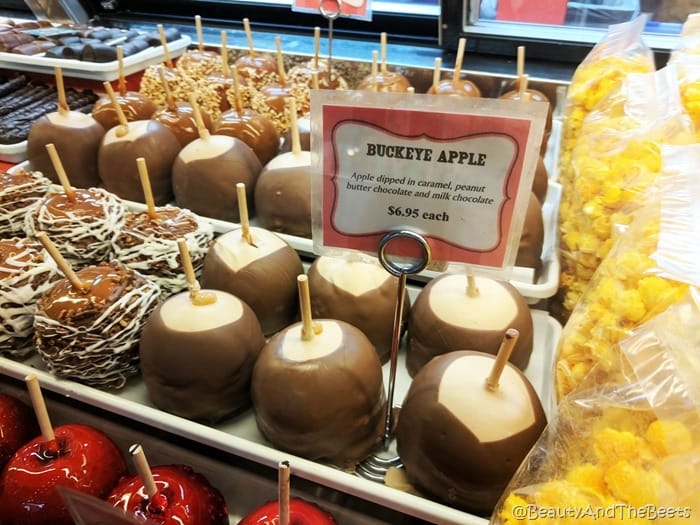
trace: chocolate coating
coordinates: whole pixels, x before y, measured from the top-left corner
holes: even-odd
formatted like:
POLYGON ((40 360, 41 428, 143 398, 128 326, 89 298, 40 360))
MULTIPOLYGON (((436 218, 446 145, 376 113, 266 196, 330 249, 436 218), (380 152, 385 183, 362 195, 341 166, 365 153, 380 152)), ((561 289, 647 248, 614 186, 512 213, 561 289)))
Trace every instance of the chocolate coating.
POLYGON ((548 172, 542 155, 539 155, 534 176, 532 190, 540 204, 544 203, 548 189, 549 181, 548 172))
MULTIPOLYGON (((128 121, 145 120, 151 118, 158 108, 154 102, 141 93, 132 91, 127 91, 123 94, 115 93, 116 99, 128 121)), ((119 124, 119 118, 110 97, 104 96, 97 100, 93 107, 92 112, 92 117, 101 124, 106 131, 119 124)))
MULTIPOLYGON (((259 221, 262 226, 273 231, 309 238, 312 232, 311 205, 311 164, 306 164, 287 167, 278 167, 266 166, 261 172, 255 187, 254 196, 256 212, 259 221)), ((293 156, 293 152, 282 155, 293 156)))
MULTIPOLYGON (((297 124, 299 135, 300 146, 302 151, 311 151, 310 133, 311 124, 310 119, 310 115, 307 114, 297 119, 297 124)), ((283 135, 279 153, 286 153, 292 151, 292 135, 291 137, 292 130, 290 129, 283 135)))
MULTIPOLYGON (((488 312, 502 326, 497 329, 476 329, 470 326, 460 326, 448 323, 438 317, 431 306, 431 302, 448 301, 450 297, 432 293, 433 288, 443 279, 450 278, 451 274, 444 274, 434 279, 423 288, 412 305, 408 325, 408 347, 406 357, 408 371, 413 376, 428 362, 435 356, 456 350, 471 349, 496 355, 507 329, 516 328, 520 334, 509 361, 522 370, 527 367, 533 347, 533 322, 529 307, 520 293, 508 281, 496 281, 504 290, 506 295, 511 297, 518 311, 513 319, 503 319, 503 313, 498 305, 489 305, 483 293, 475 299, 473 307, 481 312, 488 312)), ((464 277, 464 293, 466 294, 466 277, 464 277)), ((465 311, 465 323, 468 316, 465 311)))
POLYGON ((231 141, 230 148, 224 153, 213 157, 194 160, 187 162, 182 159, 186 148, 199 147, 198 140, 194 141, 184 148, 175 160, 172 172, 173 190, 177 204, 182 207, 187 208, 200 215, 226 221, 239 222, 238 202, 236 184, 240 182, 245 183, 248 202, 252 202, 252 194, 259 173, 262 167, 257 157, 251 148, 241 140, 230 137, 231 141))
POLYGON ((432 85, 427 92, 429 94, 469 97, 481 97, 481 92, 477 85, 470 81, 465 79, 458 79, 454 80, 449 79, 440 81, 437 86, 432 85))
POLYGON ((527 207, 526 214, 515 263, 518 266, 530 268, 534 268, 537 277, 542 267, 542 261, 541 257, 544 240, 544 226, 541 206, 535 195, 531 192, 527 207))
MULTIPOLYGON (((230 249, 224 244, 229 238, 240 237, 240 230, 236 229, 217 238, 205 257, 201 280, 203 287, 226 291, 240 298, 252 308, 259 320, 264 334, 270 335, 289 325, 299 318, 297 276, 304 272, 301 260, 295 250, 285 243, 284 247, 258 259, 237 270, 233 269, 226 261, 223 252, 230 249)), ((260 229, 252 228, 254 237, 260 229)))
POLYGON ((376 82, 377 92, 385 92, 402 93, 407 92, 409 87, 411 87, 409 82, 404 75, 397 72, 389 71, 382 72, 378 72, 375 78, 371 74, 362 79, 356 88, 358 90, 372 90, 376 82))
MULTIPOLYGON (((307 273, 310 292, 312 314, 314 318, 327 318, 340 320, 349 323, 362 331, 374 345, 381 362, 386 363, 390 357, 393 335, 393 325, 397 299, 398 278, 387 273, 387 278, 377 287, 360 295, 355 295, 335 282, 335 275, 327 276, 321 273, 318 268, 324 258, 322 255, 313 262, 307 273)), ((368 263, 349 263, 343 264, 339 261, 336 267, 340 279, 340 272, 362 272, 368 263)), ((404 305, 402 334, 405 328, 410 308, 410 300, 406 292, 404 305)), ((342 278, 353 280, 346 275, 342 278)))
MULTIPOLYGON (((153 120, 157 121, 167 127, 175 136, 182 147, 199 138, 199 131, 195 120, 192 106, 187 102, 177 101, 174 108, 168 107, 161 108, 152 115, 153 120)), ((201 112, 202 119, 206 128, 210 131, 214 130, 211 120, 207 112, 201 112)))
POLYGON ((342 340, 339 347, 328 355, 301 361, 294 361, 285 356, 283 345, 287 329, 275 335, 263 348, 254 368, 251 389, 257 424, 261 432, 277 447, 310 459, 323 459, 344 467, 350 467, 366 457, 382 437, 386 403, 380 362, 372 345, 361 331, 341 321, 325 320, 339 325, 342 332, 342 340))
MULTIPOLYGON (((235 297, 230 298, 241 305, 244 313, 237 319, 229 315, 229 321, 224 324, 204 330, 189 330, 169 325, 161 312, 168 302, 184 309, 190 318, 211 316, 215 308, 224 308, 226 303, 219 300, 209 305, 193 305, 189 297, 189 292, 182 292, 157 307, 148 318, 142 333, 140 343, 141 374, 151 399, 158 408, 182 417, 210 422, 216 422, 235 414, 250 406, 249 386, 254 363, 265 342, 259 322, 251 308, 235 297)), ((216 291, 217 296, 230 295, 225 292, 216 291)))
POLYGON ((278 154, 280 139, 279 134, 273 123, 267 118, 250 109, 245 108, 239 113, 235 108, 223 113, 214 125, 215 133, 240 139, 252 148, 263 166, 278 154))
POLYGON ((106 189, 124 199, 144 203, 145 199, 138 171, 136 159, 142 157, 146 160, 152 193, 156 205, 164 205, 172 199, 171 178, 171 167, 181 147, 176 137, 168 128, 154 120, 129 122, 129 129, 142 131, 143 133, 131 132, 123 137, 119 135, 120 126, 113 128, 106 134, 99 151, 98 160, 99 177, 106 189))
MULTIPOLYGON (((541 434, 546 425, 546 417, 534 388, 523 374, 511 365, 506 365, 521 378, 534 413, 534 420, 531 425, 508 434, 505 438, 492 441, 483 441, 448 408, 439 401, 440 385, 446 370, 458 359, 479 357, 485 355, 478 352, 456 351, 435 358, 422 368, 413 381, 400 411, 396 435, 398 452, 404 464, 407 476, 416 486, 450 505, 481 514, 490 513, 515 471, 541 434)), ((462 402, 473 405, 473 410, 480 410, 479 396, 467 397, 462 402)), ((493 394, 484 387, 484 395, 493 394)))
MULTIPOLYGON (((88 188, 99 185, 100 181, 98 173, 98 153, 105 131, 101 125, 93 119, 93 123, 87 127, 77 128, 53 124, 49 119, 49 115, 43 115, 32 124, 27 140, 27 156, 31 170, 39 171, 56 184, 61 183, 46 150, 46 145, 50 143, 54 144, 72 186, 79 188, 88 188)), ((82 119, 86 116, 80 113, 82 119)))

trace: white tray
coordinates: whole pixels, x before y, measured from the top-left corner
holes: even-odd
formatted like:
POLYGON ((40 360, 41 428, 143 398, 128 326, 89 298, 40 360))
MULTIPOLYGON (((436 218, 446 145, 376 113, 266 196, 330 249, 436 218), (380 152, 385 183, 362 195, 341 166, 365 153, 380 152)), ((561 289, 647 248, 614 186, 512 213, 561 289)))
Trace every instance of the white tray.
POLYGON ((10 163, 21 163, 27 159, 27 141, 25 140, 16 144, 0 145, 0 161, 10 163))
MULTIPOLYGON (((30 373, 37 375, 43 388, 59 393, 99 408, 201 443, 273 468, 282 460, 288 459, 294 466, 294 473, 302 478, 426 521, 448 525, 487 525, 487 520, 442 504, 379 484, 324 464, 294 456, 276 449, 259 433, 251 410, 236 418, 216 426, 201 424, 164 412, 154 407, 148 397, 146 389, 140 378, 132 378, 124 389, 116 393, 98 390, 72 381, 58 379, 46 372, 41 359, 36 356, 22 363, 0 357, 0 373, 19 379, 30 373)), ((541 398, 545 409, 551 405, 551 371, 553 355, 561 332, 561 326, 544 311, 533 310, 534 330, 534 349, 526 374, 530 379, 541 398)), ((402 354, 398 363, 394 405, 400 405, 410 385, 410 378, 406 370, 402 354)), ((385 381, 388 376, 388 365, 385 365, 385 381)))
MULTIPOLYGON (((119 78, 118 60, 103 63, 83 61, 74 59, 52 58, 36 55, 23 55, 11 53, 0 52, 0 68, 4 68, 53 75, 55 67, 60 67, 64 76, 106 81, 111 81, 119 78)), ((162 45, 148 47, 144 50, 124 58, 123 63, 125 76, 144 70, 148 66, 163 62, 165 57, 162 45)), ((170 57, 174 58, 183 54, 192 41, 188 36, 184 35, 180 38, 167 43, 167 47, 170 57)))

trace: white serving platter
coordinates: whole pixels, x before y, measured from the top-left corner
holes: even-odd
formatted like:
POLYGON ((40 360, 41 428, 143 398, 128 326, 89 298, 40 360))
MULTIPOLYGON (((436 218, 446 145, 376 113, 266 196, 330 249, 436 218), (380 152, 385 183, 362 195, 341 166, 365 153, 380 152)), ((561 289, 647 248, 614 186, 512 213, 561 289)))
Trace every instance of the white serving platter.
MULTIPOLYGON (((103 63, 83 61, 74 59, 52 58, 39 55, 23 55, 11 53, 0 52, 0 68, 54 75, 54 67, 61 67, 63 76, 105 81, 111 81, 119 78, 118 60, 103 63)), ((124 75, 128 76, 143 70, 149 66, 161 63, 166 58, 162 45, 148 47, 144 50, 124 58, 123 63, 124 75)), ((175 58, 183 54, 192 41, 188 36, 184 35, 180 38, 167 43, 168 52, 171 58, 175 58)))
MULTIPOLYGON (((47 372, 40 358, 36 355, 23 363, 0 357, 0 373, 21 380, 29 373, 36 374, 43 388, 88 404, 102 410, 113 413, 269 467, 276 467, 281 460, 289 460, 294 466, 294 471, 297 476, 375 504, 427 521, 444 525, 487 525, 487 519, 467 513, 427 498, 407 493, 363 478, 332 466, 298 457, 276 449, 258 431, 252 409, 235 418, 214 426, 195 422, 161 411, 151 403, 145 386, 139 378, 132 378, 122 391, 103 391, 68 380, 59 379, 47 372)), ((551 373, 553 357, 561 332, 561 326, 544 311, 532 310, 534 325, 534 343, 532 356, 526 374, 539 394, 546 411, 551 405, 551 373)), ((399 357, 395 387, 394 407, 400 405, 410 385, 410 378, 406 370, 402 353, 399 357)), ((388 363, 384 368, 385 382, 389 380, 388 363)))
POLYGON ((4 145, 0 143, 0 161, 10 163, 21 163, 27 159, 27 141, 25 140, 18 143, 4 145))

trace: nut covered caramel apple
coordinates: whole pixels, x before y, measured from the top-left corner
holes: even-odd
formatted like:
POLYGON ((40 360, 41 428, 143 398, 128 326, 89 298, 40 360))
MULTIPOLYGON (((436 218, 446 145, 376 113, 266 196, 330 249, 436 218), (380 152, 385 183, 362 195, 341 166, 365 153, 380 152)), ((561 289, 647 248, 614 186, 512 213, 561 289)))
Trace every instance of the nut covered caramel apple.
POLYGON ((17 169, 11 173, 5 172, 0 172, 0 237, 10 237, 24 233, 24 218, 28 210, 34 206, 49 192, 52 182, 39 171, 26 171, 22 169, 17 169))
POLYGON ((212 225, 189 210, 173 206, 155 208, 156 217, 151 217, 147 211, 127 213, 124 224, 114 242, 115 258, 130 268, 153 280, 159 285, 163 299, 186 289, 187 283, 181 269, 177 245, 178 238, 185 238, 195 272, 199 274, 214 234, 212 225))
POLYGON ((454 351, 434 358, 418 372, 412 382, 399 414, 396 436, 398 453, 402 460, 409 480, 417 487, 449 505, 480 513, 490 513, 515 471, 546 426, 546 418, 537 394, 528 379, 515 367, 507 363, 498 382, 497 390, 493 391, 487 388, 487 378, 494 365, 495 359, 493 355, 470 351, 454 351))
POLYGON ((533 320, 528 305, 520 293, 509 282, 482 277, 474 277, 475 293, 464 274, 442 274, 423 288, 412 305, 408 323, 408 347, 406 357, 408 371, 413 376, 436 355, 456 350, 471 349, 496 355, 507 328, 516 328, 520 334, 509 360, 523 371, 527 367, 533 347, 533 320))
POLYGON ((261 228, 251 227, 252 245, 243 238, 240 227, 218 237, 210 249, 205 259, 201 278, 203 287, 226 291, 240 298, 252 308, 259 320, 265 335, 270 335, 296 321, 299 314, 296 277, 303 272, 302 262, 295 250, 277 235, 261 228))
POLYGON ((60 485, 100 498, 105 498, 127 471, 125 460, 117 447, 105 434, 94 428, 84 425, 70 424, 54 428, 55 439, 46 443, 42 435, 27 443, 14 454, 6 466, 0 478, 0 516, 4 523, 15 525, 70 525, 74 523, 55 486, 60 485))
POLYGON ((121 228, 124 220, 125 210, 122 201, 112 194, 100 188, 76 189, 71 195, 64 192, 51 192, 32 210, 25 217, 25 231, 28 236, 33 236, 40 232, 46 232, 62 254, 71 265, 80 266, 97 263, 111 258, 113 240, 121 228))
POLYGON ((229 525, 228 511, 222 494, 202 475, 186 465, 175 464, 155 466, 150 469, 158 492, 151 498, 147 497, 143 482, 139 476, 125 476, 107 497, 107 501, 114 506, 123 510, 133 516, 138 522, 147 520, 157 525, 229 525))
POLYGON ((75 273, 85 288, 78 289, 67 279, 60 280, 49 289, 38 302, 34 321, 36 349, 49 370, 58 377, 68 378, 94 386, 109 388, 122 388, 128 377, 137 374, 139 366, 138 344, 143 324, 157 302, 160 292, 158 285, 117 261, 84 268, 75 273))
MULTIPOLYGON (((336 521, 331 514, 327 512, 317 505, 299 498, 291 498, 289 502, 289 525, 336 525, 336 521)), ((260 506, 238 522, 238 525, 265 525, 279 522, 279 501, 270 501, 260 506)))
POLYGON ((0 304, 0 355, 22 360, 34 351, 33 339, 34 335, 33 323, 36 303, 43 294, 60 277, 54 259, 35 241, 25 238, 0 239, 0 304))
POLYGON ((15 397, 7 394, 0 393, 0 471, 18 449, 35 437, 39 434, 39 428, 33 411, 27 404, 15 397))
POLYGON ((92 116, 76 111, 52 112, 41 117, 32 124, 27 140, 27 156, 31 170, 40 171, 54 183, 59 183, 58 175, 46 150, 46 144, 53 143, 62 158, 66 172, 70 174, 72 184, 79 188, 88 188, 99 185, 100 180, 98 173, 98 152, 100 148, 100 144, 105 134, 105 129, 92 116))
POLYGON ((193 299, 188 292, 183 292, 168 299, 155 309, 145 324, 140 343, 141 371, 143 380, 153 403, 162 410, 190 419, 216 422, 250 407, 250 379, 255 361, 265 341, 258 319, 248 305, 233 295, 219 290, 203 290, 199 293, 214 296, 205 302, 193 299))
POLYGON ((274 335, 264 347, 254 367, 251 390, 257 425, 264 436, 278 448, 314 460, 325 460, 344 468, 351 467, 366 457, 382 438, 386 400, 380 363, 373 345, 360 330, 342 321, 325 319, 316 321, 313 339, 304 340, 302 334, 303 323, 297 323, 274 335))
MULTIPOLYGON (((308 271, 312 313, 314 317, 336 319, 344 321, 362 330, 375 347, 382 363, 387 362, 390 356, 398 285, 398 278, 387 272, 374 260, 321 256, 314 261, 308 271)), ((406 295, 403 319, 407 319, 410 303, 406 295)))

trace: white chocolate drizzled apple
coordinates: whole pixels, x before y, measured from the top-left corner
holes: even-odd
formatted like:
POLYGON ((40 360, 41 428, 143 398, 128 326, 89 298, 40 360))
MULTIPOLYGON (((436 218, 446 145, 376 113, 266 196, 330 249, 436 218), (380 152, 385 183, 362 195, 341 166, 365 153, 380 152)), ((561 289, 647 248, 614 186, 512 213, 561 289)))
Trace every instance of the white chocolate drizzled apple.
POLYGON ((26 171, 21 168, 11 173, 4 172, 0 173, 0 237, 11 237, 24 232, 24 218, 29 209, 36 205, 48 192, 51 186, 51 181, 38 171, 26 171))

